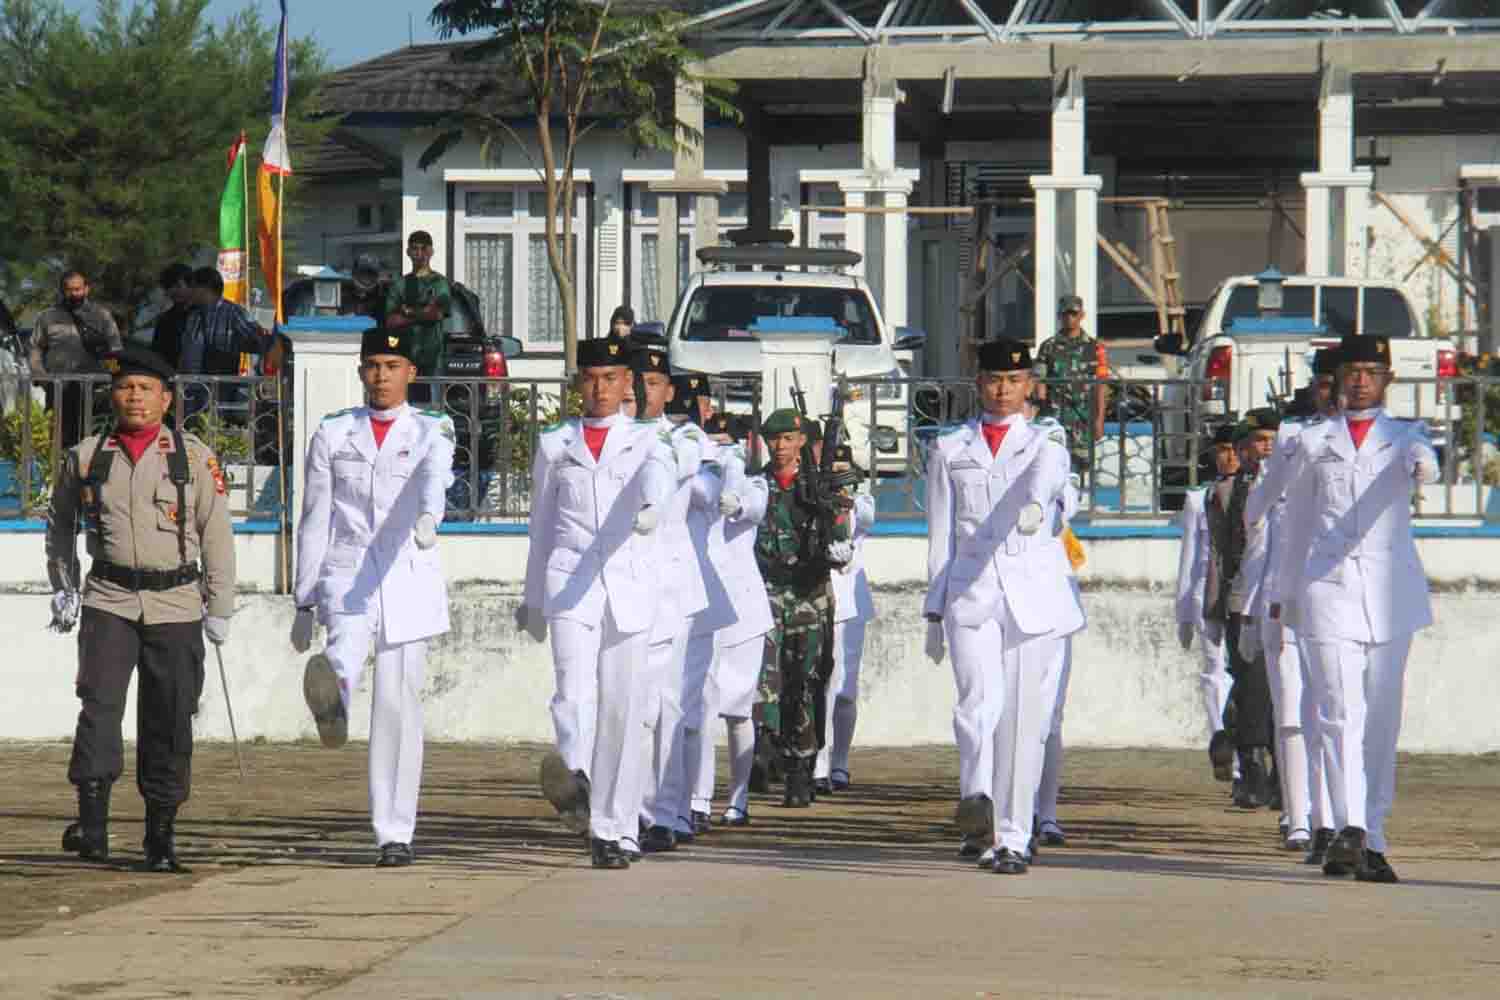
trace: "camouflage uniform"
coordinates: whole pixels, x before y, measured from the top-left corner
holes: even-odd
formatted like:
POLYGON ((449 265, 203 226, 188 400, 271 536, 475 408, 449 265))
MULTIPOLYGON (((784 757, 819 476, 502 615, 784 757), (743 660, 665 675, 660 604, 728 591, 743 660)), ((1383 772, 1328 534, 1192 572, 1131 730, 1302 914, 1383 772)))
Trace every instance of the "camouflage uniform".
MULTIPOLYGON (((767 636, 755 719, 787 757, 812 758, 818 751, 821 730, 817 724, 821 697, 828 679, 822 654, 826 634, 832 621, 833 598, 829 563, 814 529, 815 511, 797 501, 797 482, 783 489, 774 477, 768 477, 769 493, 767 513, 757 535, 755 554, 768 591, 773 623, 767 636)), ((849 534, 846 517, 835 524, 835 540, 848 540, 849 534)))
POLYGON ((1067 430, 1073 470, 1081 473, 1089 467, 1094 424, 1092 394, 1089 383, 1101 376, 1106 367, 1099 341, 1081 332, 1076 336, 1060 332, 1045 341, 1036 352, 1036 366, 1040 377, 1046 381, 1048 399, 1058 420, 1067 430))

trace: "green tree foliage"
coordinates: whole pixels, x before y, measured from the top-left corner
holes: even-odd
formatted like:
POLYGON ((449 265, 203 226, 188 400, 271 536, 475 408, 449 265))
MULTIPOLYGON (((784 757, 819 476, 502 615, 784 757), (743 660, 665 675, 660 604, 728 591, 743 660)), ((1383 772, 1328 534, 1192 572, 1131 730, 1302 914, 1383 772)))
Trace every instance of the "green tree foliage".
POLYGON ((559 213, 558 205, 573 205, 575 157, 581 140, 598 126, 624 131, 637 148, 669 150, 702 143, 703 135, 677 118, 673 93, 679 85, 702 100, 706 111, 737 122, 740 116, 730 101, 734 84, 697 73, 701 57, 682 41, 688 18, 665 3, 579 0, 439 0, 429 18, 442 37, 478 36, 479 43, 457 50, 454 59, 487 67, 478 84, 460 92, 465 106, 424 153, 419 163, 427 168, 466 135, 478 138, 486 156, 497 143, 512 142, 528 159, 545 188, 547 212, 545 231, 550 269, 561 300, 567 371, 576 370, 578 261, 572 211, 559 213), (521 131, 535 127, 534 140, 521 131))
MULTIPOLYGON (((32 289, 31 299, 52 297, 60 270, 75 267, 89 275, 95 298, 117 310, 129 310, 150 292, 161 266, 217 244, 217 206, 226 176, 226 154, 241 129, 248 134, 251 171, 268 130, 277 25, 263 21, 251 6, 219 28, 204 13, 209 0, 101 0, 89 21, 67 12, 56 0, 0 0, 0 229, 5 235, 0 285, 12 300, 23 286, 32 289)), ((315 141, 328 127, 310 120, 325 56, 310 42, 291 44, 288 131, 300 146, 315 141)))

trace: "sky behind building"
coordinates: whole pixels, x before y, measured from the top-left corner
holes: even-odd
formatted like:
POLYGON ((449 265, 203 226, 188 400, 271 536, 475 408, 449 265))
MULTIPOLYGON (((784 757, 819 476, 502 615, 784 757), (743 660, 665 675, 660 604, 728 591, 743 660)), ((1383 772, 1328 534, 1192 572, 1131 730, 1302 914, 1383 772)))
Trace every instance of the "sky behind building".
MULTIPOLYGON (((331 68, 339 68, 405 46, 410 39, 420 43, 437 40, 428 20, 433 3, 408 0, 287 0, 292 34, 295 38, 313 37, 328 54, 331 68)), ((280 15, 277 0, 211 0, 207 12, 218 24, 247 7, 254 7, 266 22, 274 24, 280 15)), ((68 8, 89 16, 96 8, 96 0, 65 0, 68 8)))

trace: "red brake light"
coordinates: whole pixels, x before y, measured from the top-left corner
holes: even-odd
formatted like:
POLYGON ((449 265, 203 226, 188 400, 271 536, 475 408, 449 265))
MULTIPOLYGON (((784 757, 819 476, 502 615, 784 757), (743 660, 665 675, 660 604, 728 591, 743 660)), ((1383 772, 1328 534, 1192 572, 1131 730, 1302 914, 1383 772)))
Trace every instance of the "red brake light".
POLYGON ((1437 378, 1457 378, 1459 374, 1455 350, 1439 349, 1437 356, 1437 378))
POLYGON ((1209 384, 1205 384, 1202 390, 1202 399, 1206 401, 1215 399, 1220 388, 1210 383, 1218 381, 1229 381, 1232 371, 1233 347, 1227 345, 1214 348, 1210 353, 1205 370, 1205 378, 1209 384))
POLYGON ((497 351, 487 351, 484 357, 484 378, 504 378, 508 376, 508 366, 504 355, 497 351))

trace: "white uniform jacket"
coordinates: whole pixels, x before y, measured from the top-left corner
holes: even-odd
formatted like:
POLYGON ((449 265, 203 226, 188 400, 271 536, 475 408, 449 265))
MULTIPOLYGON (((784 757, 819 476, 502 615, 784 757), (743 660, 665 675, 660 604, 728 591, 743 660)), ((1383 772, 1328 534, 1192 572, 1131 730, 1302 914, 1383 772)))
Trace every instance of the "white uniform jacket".
POLYGON ((415 641, 444 633, 450 628, 447 595, 437 549, 419 550, 413 539, 413 529, 424 512, 440 523, 444 517, 446 492, 453 479, 454 429, 450 417, 406 406, 394 420, 381 446, 377 448, 368 407, 357 407, 325 417, 309 444, 301 517, 298 528, 295 594, 298 607, 316 607, 325 624, 331 615, 365 613, 377 601, 385 642, 393 644, 415 641))
POLYGON ((539 436, 532 471, 532 503, 524 603, 548 619, 563 618, 601 626, 607 602, 616 625, 623 635, 649 630, 654 621, 659 568, 656 538, 634 532, 635 517, 644 506, 660 507, 668 497, 676 476, 674 455, 662 441, 656 421, 635 421, 617 414, 596 461, 586 442, 581 420, 573 418, 547 428, 539 436))
POLYGON ((695 494, 695 504, 713 504, 706 527, 706 546, 699 542, 711 565, 717 586, 710 588, 710 608, 695 618, 694 632, 699 634, 708 623, 720 620, 718 645, 733 646, 767 633, 773 624, 767 592, 754 552, 757 531, 767 512, 769 492, 764 476, 746 476, 743 447, 720 447, 718 465, 706 468, 701 491, 695 494), (741 510, 732 517, 720 516, 717 507, 721 493, 726 491, 735 494, 741 501, 741 510))
POLYGON ((958 625, 975 627, 992 617, 1003 595, 1020 630, 1027 635, 1069 635, 1083 626, 1083 613, 1073 589, 1049 549, 1056 541, 1045 528, 1028 537, 1015 530, 1019 512, 1033 501, 1047 510, 1060 501, 1069 479, 1069 451, 1046 431, 1021 419, 1013 423, 996 455, 992 456, 977 419, 945 430, 934 441, 928 466, 927 505, 929 525, 928 590, 923 613, 952 616, 958 625))
POLYGON ((873 599, 863 559, 864 544, 876 520, 875 498, 869 493, 861 492, 854 495, 852 543, 854 554, 849 563, 832 571, 831 578, 835 608, 834 621, 839 622, 851 621, 870 622, 874 616, 873 599))
POLYGON ((714 446, 701 429, 691 423, 674 424, 663 416, 657 423, 658 432, 672 451, 675 462, 676 483, 670 499, 664 504, 656 532, 659 573, 654 591, 657 615, 652 631, 652 642, 668 641, 681 631, 684 622, 707 607, 709 602, 688 522, 695 481, 705 456, 712 453, 714 446))
POLYGON ((1353 444, 1344 414, 1306 427, 1298 436, 1288 462, 1284 532, 1270 600, 1291 604, 1291 625, 1307 639, 1341 639, 1381 644, 1425 628, 1433 620, 1425 573, 1412 534, 1411 499, 1417 462, 1435 471, 1436 459, 1422 425, 1392 419, 1381 409, 1358 451, 1353 444))
POLYGON ((1202 621, 1209 554, 1208 549, 1209 536, 1205 509, 1206 489, 1201 488, 1186 492, 1178 520, 1182 533, 1177 580, 1175 615, 1177 623, 1199 625, 1202 621))
POLYGON ((1306 422, 1287 420, 1280 424, 1272 453, 1262 465, 1260 476, 1252 487, 1246 501, 1245 518, 1247 529, 1262 518, 1284 497, 1291 468, 1290 459, 1295 450, 1296 439, 1304 429, 1324 422, 1324 417, 1314 417, 1306 422))

